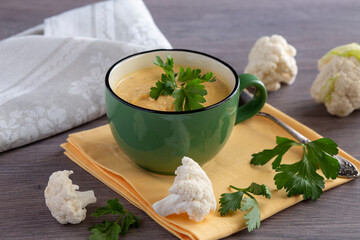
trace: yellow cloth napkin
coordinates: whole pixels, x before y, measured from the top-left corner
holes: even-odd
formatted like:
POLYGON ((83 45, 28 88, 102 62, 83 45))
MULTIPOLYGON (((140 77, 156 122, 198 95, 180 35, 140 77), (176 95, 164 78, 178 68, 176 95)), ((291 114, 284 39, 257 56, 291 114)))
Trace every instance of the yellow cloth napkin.
MULTIPOLYGON (((145 171, 132 162, 117 145, 111 134, 109 125, 69 135, 68 142, 62 145, 68 157, 137 207, 141 209, 162 226, 176 236, 182 239, 216 239, 224 237, 246 228, 244 214, 239 211, 222 218, 218 212, 212 212, 200 223, 189 220, 186 214, 176 215, 176 214, 163 218, 156 214, 152 208, 152 204, 168 195, 168 190, 174 181, 174 176, 163 176, 145 171)), ((227 143, 221 152, 213 159, 207 163, 203 167, 212 182, 216 199, 224 192, 230 192, 228 187, 230 184, 240 187, 246 187, 253 182, 267 185, 273 194, 270 200, 263 197, 257 197, 260 207, 262 220, 302 200, 302 196, 287 198, 285 190, 277 190, 273 178, 275 174, 270 163, 264 166, 254 166, 249 164, 252 154, 275 146, 275 136, 281 136, 291 138, 289 134, 270 120, 256 116, 235 126, 227 143)), ((310 139, 313 140, 322 137, 310 129, 267 104, 262 111, 271 113, 310 139)), ((301 159, 302 149, 293 147, 284 157, 287 163, 295 162, 301 159)), ((349 179, 339 178, 335 180, 329 180, 325 181, 326 190, 349 181, 349 179)), ((360 169, 360 163, 340 149, 339 154, 351 161, 360 169)))

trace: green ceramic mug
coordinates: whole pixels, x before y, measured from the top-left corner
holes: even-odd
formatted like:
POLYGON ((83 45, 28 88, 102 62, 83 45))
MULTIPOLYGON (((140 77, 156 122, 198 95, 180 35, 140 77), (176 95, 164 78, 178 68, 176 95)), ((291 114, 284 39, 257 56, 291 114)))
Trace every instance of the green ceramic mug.
POLYGON ((234 69, 228 64, 217 58, 204 53, 188 50, 171 49, 171 50, 162 49, 138 53, 127 57, 114 64, 108 71, 105 78, 106 92, 106 107, 109 124, 113 135, 120 148, 126 153, 128 157, 145 170, 162 174, 172 174, 181 163, 181 159, 185 156, 192 158, 201 165, 213 158, 222 148, 227 141, 234 125, 255 115, 263 106, 266 100, 267 93, 263 83, 252 74, 242 74, 238 76, 234 69), (134 71, 153 66, 153 60, 157 55, 166 60, 166 53, 170 53, 176 64, 201 68, 215 73, 227 84, 231 92, 225 99, 213 105, 201 109, 181 112, 166 112, 142 108, 125 101, 114 93, 113 88, 118 80, 134 71), (251 86, 255 87, 256 91, 252 100, 239 108, 239 97, 242 90, 251 86))

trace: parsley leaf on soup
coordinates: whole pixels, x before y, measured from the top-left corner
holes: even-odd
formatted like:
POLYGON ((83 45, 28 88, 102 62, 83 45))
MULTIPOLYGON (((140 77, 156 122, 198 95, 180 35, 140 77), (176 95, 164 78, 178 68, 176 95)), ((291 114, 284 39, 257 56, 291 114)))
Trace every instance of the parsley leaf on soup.
POLYGON ((156 100, 162 95, 171 95, 175 100, 174 102, 176 111, 188 111, 203 108, 202 103, 206 102, 204 97, 207 93, 205 86, 200 83, 207 82, 213 82, 217 80, 210 71, 202 75, 200 69, 192 69, 189 67, 185 69, 181 66, 178 74, 173 72, 174 61, 170 54, 167 54, 167 59, 165 63, 158 55, 154 60, 154 64, 162 68, 164 72, 161 76, 160 80, 156 82, 155 86, 151 88, 150 97, 156 100))
POLYGON ((172 96, 175 98, 175 110, 178 111, 182 111, 183 109, 187 111, 204 107, 199 103, 203 103, 206 101, 204 97, 207 93, 206 89, 205 91, 205 86, 200 84, 200 80, 199 79, 195 79, 195 80, 190 81, 184 86, 180 86, 182 87, 176 90, 175 90, 172 96))

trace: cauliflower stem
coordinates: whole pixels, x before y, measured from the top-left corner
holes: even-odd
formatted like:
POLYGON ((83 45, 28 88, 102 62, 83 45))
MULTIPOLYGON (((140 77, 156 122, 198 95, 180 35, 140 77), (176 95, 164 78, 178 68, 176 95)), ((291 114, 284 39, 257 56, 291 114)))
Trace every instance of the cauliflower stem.
POLYGON ((183 212, 186 212, 186 202, 182 199, 180 195, 176 194, 169 194, 168 196, 159 201, 154 204, 153 203, 153 207, 159 215, 163 216, 167 216, 173 214, 179 214, 183 212))

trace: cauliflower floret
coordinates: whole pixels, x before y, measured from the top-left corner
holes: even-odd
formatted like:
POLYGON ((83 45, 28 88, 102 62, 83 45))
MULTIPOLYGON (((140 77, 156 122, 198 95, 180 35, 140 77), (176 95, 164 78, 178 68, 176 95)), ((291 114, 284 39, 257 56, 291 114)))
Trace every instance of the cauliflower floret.
POLYGON ((277 91, 281 86, 281 82, 291 85, 295 80, 298 70, 295 59, 296 53, 296 49, 291 45, 280 35, 272 35, 271 37, 265 36, 257 40, 250 52, 248 59, 248 64, 243 72, 253 74, 259 78, 264 84, 268 91, 277 91))
POLYGON ((311 89, 311 94, 315 101, 320 103, 324 103, 329 113, 335 115, 342 117, 346 116, 355 110, 360 108, 360 45, 353 43, 335 48, 329 52, 319 60, 318 65, 319 73, 313 83, 311 89))
POLYGON ((153 204, 153 209, 160 215, 164 217, 175 213, 179 214, 186 211, 190 219, 199 222, 203 220, 205 216, 209 214, 210 210, 215 211, 216 209, 216 201, 213 190, 211 181, 201 167, 195 161, 185 156, 182 160, 182 165, 177 168, 175 172, 176 176, 173 185, 169 190, 170 194, 163 199, 153 204))
POLYGON ((51 212, 52 215, 59 223, 64 224, 70 223, 74 224, 78 224, 86 218, 86 212, 87 212, 85 208, 88 204, 95 203, 97 200, 92 190, 84 192, 78 192, 79 186, 77 185, 73 185, 71 180, 69 179, 69 175, 74 173, 71 171, 65 170, 63 171, 54 172, 49 178, 49 181, 44 193, 47 206, 51 212))

